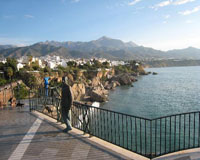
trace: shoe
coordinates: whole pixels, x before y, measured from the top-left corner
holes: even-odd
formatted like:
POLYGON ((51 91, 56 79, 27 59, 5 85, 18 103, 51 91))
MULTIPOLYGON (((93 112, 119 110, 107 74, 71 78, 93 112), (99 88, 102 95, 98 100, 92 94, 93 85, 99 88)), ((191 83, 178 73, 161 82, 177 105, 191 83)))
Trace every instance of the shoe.
POLYGON ((67 127, 67 128, 63 130, 63 132, 67 132, 73 129, 71 127, 67 127))

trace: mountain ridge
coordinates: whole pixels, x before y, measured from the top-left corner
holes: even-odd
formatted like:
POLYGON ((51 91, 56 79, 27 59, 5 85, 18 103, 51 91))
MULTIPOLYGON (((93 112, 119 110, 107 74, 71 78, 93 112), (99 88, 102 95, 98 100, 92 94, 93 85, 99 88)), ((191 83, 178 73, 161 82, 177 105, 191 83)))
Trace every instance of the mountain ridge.
POLYGON ((128 42, 123 42, 122 40, 109 38, 109 37, 104 36, 98 39, 86 42, 76 41, 78 42, 69 41, 61 42, 55 41, 51 41, 39 42, 29 46, 21 47, 15 47, 0 49, 0 57, 15 57, 17 58, 21 56, 28 55, 37 56, 54 55, 58 55, 67 58, 90 58, 94 57, 101 58, 105 58, 113 60, 120 60, 118 59, 125 60, 133 59, 140 60, 163 59, 200 59, 200 49, 192 47, 190 47, 183 49, 177 49, 166 51, 157 50, 149 47, 140 46, 133 42, 132 41, 128 42))

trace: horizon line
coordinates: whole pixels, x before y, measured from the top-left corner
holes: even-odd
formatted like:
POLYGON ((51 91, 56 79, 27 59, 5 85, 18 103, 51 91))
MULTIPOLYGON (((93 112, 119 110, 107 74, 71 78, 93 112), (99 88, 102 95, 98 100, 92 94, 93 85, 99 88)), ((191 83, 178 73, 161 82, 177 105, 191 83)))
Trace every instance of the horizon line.
POLYGON ((173 50, 180 50, 190 48, 200 49, 200 48, 189 45, 187 47, 179 48, 180 47, 169 49, 158 49, 155 47, 147 46, 138 44, 131 40, 132 41, 125 41, 118 38, 113 38, 106 36, 100 36, 102 37, 95 39, 86 41, 82 41, 78 40, 76 41, 67 40, 63 41, 51 40, 47 40, 34 42, 29 44, 17 43, 19 44, 15 43, 9 43, 1 44, 0 42, 0 46, 8 45, 15 46, 15 48, 26 47, 34 45, 39 43, 52 42, 60 42, 58 43, 72 42, 76 43, 77 42, 81 42, 85 43, 99 40, 105 38, 113 40, 118 40, 123 42, 124 43, 129 43, 131 42, 137 45, 137 47, 140 47, 151 48, 155 50, 166 52, 173 50))

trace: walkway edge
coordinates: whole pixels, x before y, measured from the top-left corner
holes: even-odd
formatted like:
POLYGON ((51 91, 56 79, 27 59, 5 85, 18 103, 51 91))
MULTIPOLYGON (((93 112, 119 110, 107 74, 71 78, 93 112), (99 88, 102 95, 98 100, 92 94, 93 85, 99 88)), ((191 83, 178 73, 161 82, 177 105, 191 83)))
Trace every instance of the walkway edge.
POLYGON ((198 152, 200 152, 200 148, 192 148, 194 149, 190 149, 179 151, 172 153, 167 154, 153 159, 153 160, 157 160, 165 158, 170 158, 168 159, 172 158, 173 155, 174 159, 176 155, 177 157, 176 157, 177 159, 181 157, 178 157, 179 156, 186 154, 198 152))
MULTIPOLYGON (((147 158, 142 156, 127 150, 117 146, 105 141, 93 136, 93 137, 90 138, 89 137, 89 134, 84 134, 83 136, 83 132, 75 128, 74 128, 68 133, 72 133, 80 135, 83 137, 85 137, 89 138, 89 140, 90 140, 102 146, 120 154, 131 159, 138 160, 150 160, 147 158)), ((59 123, 54 119, 37 111, 33 111, 32 114, 42 119, 48 120, 49 122, 53 123, 58 126, 58 127, 62 129, 66 128, 64 124, 59 123)))

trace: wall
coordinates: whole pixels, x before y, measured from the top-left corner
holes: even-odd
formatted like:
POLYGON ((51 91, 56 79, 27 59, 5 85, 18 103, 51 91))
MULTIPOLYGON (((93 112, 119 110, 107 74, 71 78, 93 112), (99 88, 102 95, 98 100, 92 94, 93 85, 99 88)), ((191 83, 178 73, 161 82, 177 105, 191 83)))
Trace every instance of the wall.
POLYGON ((0 87, 0 107, 7 106, 8 104, 9 99, 13 97, 14 95, 14 93, 13 88, 17 86, 17 82, 20 84, 23 82, 21 80, 16 82, 14 82, 0 87))

